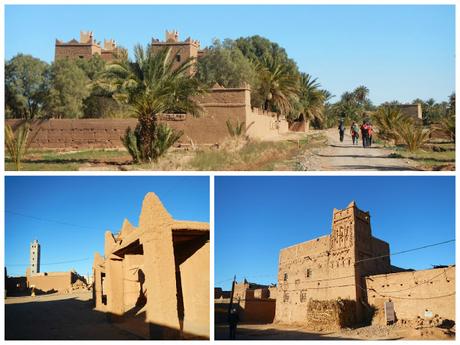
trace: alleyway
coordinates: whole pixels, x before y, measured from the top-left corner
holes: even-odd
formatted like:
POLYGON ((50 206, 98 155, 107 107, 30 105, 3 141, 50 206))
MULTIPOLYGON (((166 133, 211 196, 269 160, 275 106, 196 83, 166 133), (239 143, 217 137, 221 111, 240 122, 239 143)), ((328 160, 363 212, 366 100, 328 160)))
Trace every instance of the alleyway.
POLYGON ((308 159, 309 161, 307 165, 308 170, 338 170, 390 171, 413 170, 417 170, 415 167, 416 163, 407 159, 393 158, 388 157, 392 151, 384 148, 379 145, 374 145, 370 148, 363 149, 361 140, 358 146, 353 146, 350 134, 348 133, 345 134, 344 142, 339 141, 338 129, 332 128, 324 132, 328 140, 327 146, 323 147, 319 149, 313 150, 314 155, 308 159))
POLYGON ((139 338, 108 323, 105 314, 92 310, 91 292, 82 292, 63 295, 56 294, 31 297, 10 297, 5 300, 5 340, 11 340, 129 340, 135 340, 139 338))

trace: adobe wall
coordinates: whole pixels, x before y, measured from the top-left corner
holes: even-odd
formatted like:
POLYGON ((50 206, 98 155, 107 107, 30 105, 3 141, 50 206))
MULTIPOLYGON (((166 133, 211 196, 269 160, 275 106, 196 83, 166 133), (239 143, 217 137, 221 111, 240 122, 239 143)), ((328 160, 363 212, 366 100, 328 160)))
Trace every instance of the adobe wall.
MULTIPOLYGON (((137 119, 51 119, 47 120, 37 120, 33 122, 31 137, 35 136, 31 146, 33 148, 70 149, 101 148, 112 148, 123 147, 121 139, 128 127, 134 128, 137 123, 137 119), (36 135, 37 128, 41 128, 40 129, 36 135)), ((14 130, 23 120, 6 120, 6 124, 10 125, 14 130)))
MULTIPOLYGON (((188 115, 160 120, 176 130, 184 131, 179 141, 182 144, 199 144, 210 145, 220 143, 229 137, 226 123, 229 119, 234 127, 237 122, 246 124, 246 133, 251 139, 270 140, 289 132, 288 123, 283 116, 277 119, 275 113, 269 113, 250 107, 250 90, 246 88, 217 88, 212 89, 205 95, 198 97, 199 102, 203 108, 203 113, 197 117, 188 115)), ((138 120, 130 117, 129 119, 53 119, 35 120, 32 124, 32 135, 34 139, 31 145, 32 148, 69 149, 118 148, 123 148, 122 138, 128 127, 135 128, 138 120)), ((5 123, 15 129, 24 120, 14 119, 6 119, 5 123)))
POLYGON ((330 300, 338 298, 356 300, 354 263, 347 260, 341 260, 340 252, 334 252, 328 255, 331 247, 331 236, 327 235, 316 239, 298 244, 281 250, 279 260, 278 285, 276 304, 276 321, 284 323, 291 323, 304 322, 307 318, 307 306, 309 299, 322 300, 330 300))
POLYGON ((182 288, 185 314, 184 316, 183 331, 186 333, 204 337, 209 337, 210 331, 210 323, 209 316, 210 300, 209 289, 210 285, 209 276, 210 270, 209 266, 210 250, 210 245, 208 241, 206 244, 199 249, 190 257, 186 261, 180 265, 182 288), (198 274, 201 279, 196 279, 198 274))
POLYGON ((285 134, 289 132, 288 123, 285 118, 281 116, 278 119, 276 113, 270 112, 266 112, 257 108, 249 109, 246 115, 246 133, 249 137, 261 140, 270 140, 275 138, 281 134, 285 134))
POLYGON ((43 274, 36 275, 32 275, 27 277, 28 283, 28 287, 35 286, 35 289, 45 292, 54 291, 63 292, 71 289, 72 279, 72 272, 50 272, 45 275, 43 274))
POLYGON ((8 295, 14 295, 14 294, 26 291, 27 287, 27 281, 26 277, 6 277, 6 290, 8 295))
MULTIPOLYGON (((275 317, 276 303, 275 299, 248 299, 244 300, 240 300, 238 305, 238 300, 233 300, 232 307, 238 307, 238 315, 241 322, 254 323, 272 323, 275 317)), ((230 300, 230 298, 219 298, 214 301, 215 324, 228 323, 228 311, 230 300)))
POLYGON ((55 49, 55 60, 58 60, 64 58, 78 59, 80 56, 85 59, 89 59, 95 54, 101 54, 101 48, 95 45, 87 44, 64 44, 60 45, 56 44, 55 49))
MULTIPOLYGON (((390 260, 388 256, 378 260, 365 260, 382 255, 386 255, 390 252, 388 243, 373 237, 371 233, 370 218, 369 212, 360 211, 353 201, 344 210, 333 209, 332 225, 331 235, 321 237, 280 250, 279 263, 276 320, 283 323, 305 323, 308 317, 307 304, 309 300, 328 301, 339 299, 359 302, 365 298, 363 291, 359 287, 362 276, 370 274, 391 272, 390 260)), ((360 303, 356 303, 356 319, 361 320, 363 316, 363 311, 360 303)))
POLYGON ((372 322, 384 325, 384 302, 390 300, 394 303, 394 307, 396 318, 400 320, 412 320, 418 317, 425 318, 425 311, 431 311, 433 316, 438 315, 443 318, 455 320, 455 266, 451 266, 446 268, 433 269, 409 272, 394 273, 390 274, 369 276, 365 278, 365 285, 369 304, 376 307, 377 311, 376 316, 372 322))
POLYGON ((397 105, 397 107, 401 110, 402 114, 421 120, 422 118, 422 108, 420 103, 416 103, 418 104, 407 104, 397 105))
MULTIPOLYGON (((57 119, 37 120, 32 123, 32 136, 35 135, 31 148, 72 149, 115 148, 122 148, 123 144, 121 138, 128 127, 135 128, 137 123, 137 119, 57 119), (37 128, 41 129, 36 135, 37 128)), ((173 128, 184 132, 179 143, 190 144, 192 140, 194 144, 218 144, 230 136, 225 121, 229 120, 234 124, 245 121, 247 106, 250 102, 249 90, 244 88, 233 89, 212 89, 210 93, 198 98, 203 108, 203 114, 197 118, 187 114, 184 120, 161 120, 173 128)), ((5 122, 14 129, 24 120, 9 119, 5 122)))
POLYGON ((124 310, 125 312, 135 307, 141 292, 145 295, 145 287, 141 284, 142 278, 142 267, 144 260, 143 255, 136 255, 128 254, 124 256, 123 265, 123 292, 124 310))
POLYGON ((242 310, 240 313, 240 322, 257 323, 272 323, 274 319, 275 315, 276 301, 272 299, 247 299, 240 304, 242 310))

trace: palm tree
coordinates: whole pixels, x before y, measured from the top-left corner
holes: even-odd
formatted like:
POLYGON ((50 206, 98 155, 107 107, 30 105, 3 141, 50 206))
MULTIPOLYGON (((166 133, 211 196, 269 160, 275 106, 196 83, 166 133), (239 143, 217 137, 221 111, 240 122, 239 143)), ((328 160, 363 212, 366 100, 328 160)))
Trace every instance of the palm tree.
POLYGON ((263 96, 264 102, 264 110, 273 110, 280 114, 287 114, 293 107, 293 103, 297 98, 299 86, 298 81, 298 76, 292 73, 287 64, 280 62, 279 59, 273 58, 265 58, 262 63, 258 63, 256 67, 260 75, 260 82, 259 93, 263 96))
POLYGON ((325 102, 328 95, 325 91, 320 89, 321 85, 317 82, 317 78, 313 79, 310 74, 302 73, 301 72, 300 81, 299 100, 302 114, 304 114, 306 121, 314 121, 320 123, 324 121, 323 111, 325 102))
POLYGON ((373 121, 375 126, 378 131, 378 136, 383 140, 388 141, 392 141, 396 143, 400 142, 400 128, 406 125, 410 126, 414 126, 413 120, 406 115, 404 115, 399 107, 391 106, 382 106, 373 114, 373 121))
POLYGON ((114 94, 114 99, 131 105, 139 121, 135 131, 137 139, 136 145, 139 149, 140 157, 142 161, 156 160, 157 156, 155 152, 165 152, 157 149, 154 144, 157 139, 161 138, 157 127, 158 115, 165 112, 184 112, 196 116, 200 114, 201 108, 196 100, 196 96, 203 94, 205 90, 189 71, 193 63, 193 59, 188 59, 178 66, 175 65, 169 48, 154 52, 150 46, 145 49, 137 44, 134 49, 135 59, 131 61, 125 58, 108 65, 100 84, 114 94))
POLYGON ((369 89, 365 86, 362 85, 362 86, 357 87, 353 92, 354 97, 357 102, 361 105, 363 105, 368 101, 369 89))

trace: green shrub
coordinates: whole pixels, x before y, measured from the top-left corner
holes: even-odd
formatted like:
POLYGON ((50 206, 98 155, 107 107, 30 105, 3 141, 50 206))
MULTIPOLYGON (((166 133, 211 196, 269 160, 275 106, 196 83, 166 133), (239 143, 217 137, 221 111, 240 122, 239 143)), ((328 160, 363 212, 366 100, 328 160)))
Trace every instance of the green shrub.
POLYGON ((430 135, 430 131, 425 129, 421 126, 414 125, 413 123, 405 123, 399 128, 398 133, 400 138, 410 152, 413 152, 424 146, 429 140, 430 135))
POLYGON ((236 121, 236 123, 233 127, 233 125, 229 118, 226 122, 227 128, 228 131, 231 137, 239 137, 243 135, 245 131, 245 122, 239 122, 238 118, 236 121))
POLYGON ((165 154, 167 150, 177 142, 184 133, 181 131, 176 131, 163 123, 152 122, 147 128, 138 124, 134 131, 130 128, 127 129, 122 140, 125 147, 128 151, 135 163, 157 161, 161 156, 165 154))
POLYGON ((373 118, 374 125, 378 131, 378 137, 383 140, 388 141, 394 141, 396 144, 400 139, 400 128, 405 127, 414 126, 414 122, 407 116, 401 113, 400 109, 395 107, 385 106, 381 107, 374 113, 373 118))
MULTIPOLYGON (((27 122, 23 122, 14 132, 10 125, 5 124, 5 146, 8 153, 10 157, 14 164, 16 170, 19 171, 21 168, 21 163, 29 148, 32 141, 33 141, 33 137, 30 137, 30 124, 27 122)), ((38 129, 34 136, 38 133, 38 129)))

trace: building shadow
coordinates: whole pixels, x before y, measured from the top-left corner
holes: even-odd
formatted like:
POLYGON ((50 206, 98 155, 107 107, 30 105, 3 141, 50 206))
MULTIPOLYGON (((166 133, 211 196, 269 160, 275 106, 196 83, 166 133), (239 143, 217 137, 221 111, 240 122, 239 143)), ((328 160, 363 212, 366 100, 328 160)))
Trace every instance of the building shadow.
MULTIPOLYGON (((63 294, 61 300, 43 300, 19 302, 13 299, 5 303, 5 340, 141 340, 149 338, 149 332, 153 329, 160 329, 164 335, 169 332, 179 332, 162 325, 157 325, 145 321, 145 311, 139 310, 131 310, 124 316, 119 316, 99 311, 94 309, 92 299, 84 300, 74 297, 67 298, 63 294), (137 313, 135 321, 128 319, 133 313, 137 313), (145 330, 142 334, 136 332, 140 326, 145 330)), ((193 334, 185 334, 183 339, 203 339, 193 334)))

